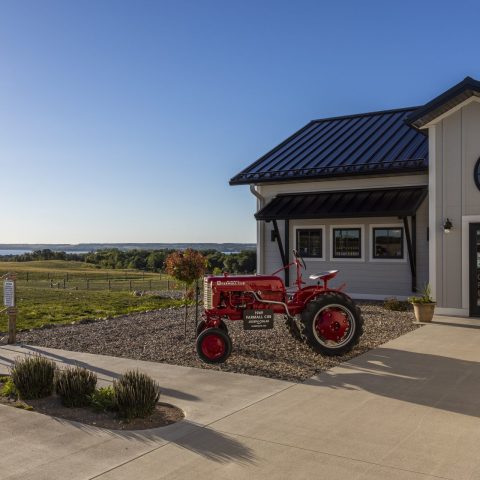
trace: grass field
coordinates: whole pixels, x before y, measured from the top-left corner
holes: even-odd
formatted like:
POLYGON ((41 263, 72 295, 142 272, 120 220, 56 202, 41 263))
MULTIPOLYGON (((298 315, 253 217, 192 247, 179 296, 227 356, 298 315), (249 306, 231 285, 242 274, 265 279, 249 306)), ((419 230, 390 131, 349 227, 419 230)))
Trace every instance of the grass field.
MULTIPOLYGON (((69 323, 84 319, 100 318, 128 313, 182 305, 182 301, 153 295, 133 296, 131 290, 162 290, 184 288, 165 275, 129 270, 107 270, 79 262, 54 261, 15 262, 0 262, 0 275, 10 272, 17 272, 17 305, 18 309, 17 328, 22 329, 34 328, 53 323, 69 323)), ((7 329, 7 317, 3 313, 0 317, 0 331, 4 333, 7 329)), ((0 290, 4 289, 1 283, 0 290)))

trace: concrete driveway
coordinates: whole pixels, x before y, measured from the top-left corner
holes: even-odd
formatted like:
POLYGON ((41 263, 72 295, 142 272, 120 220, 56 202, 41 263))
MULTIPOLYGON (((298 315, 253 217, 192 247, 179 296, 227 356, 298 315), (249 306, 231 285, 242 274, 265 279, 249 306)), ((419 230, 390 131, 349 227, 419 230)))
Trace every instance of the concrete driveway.
POLYGON ((121 480, 126 479, 291 479, 480 479, 480 322, 444 317, 428 325, 315 377, 303 384, 298 384, 256 377, 33 347, 0 347, 0 371, 5 370, 14 357, 36 351, 49 355, 60 363, 77 362, 96 371, 103 382, 109 381, 127 368, 137 367, 155 377, 163 387, 165 399, 185 409, 186 420, 175 425, 146 432, 114 433, 0 405, 0 453, 3 461, 0 475, 1 479, 82 479, 121 480))

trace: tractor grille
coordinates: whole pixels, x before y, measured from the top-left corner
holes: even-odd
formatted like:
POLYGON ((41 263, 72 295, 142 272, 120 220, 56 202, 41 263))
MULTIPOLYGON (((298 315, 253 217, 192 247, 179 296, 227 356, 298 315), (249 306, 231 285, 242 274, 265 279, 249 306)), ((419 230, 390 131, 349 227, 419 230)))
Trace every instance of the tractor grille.
POLYGON ((212 302, 213 304, 212 297, 212 283, 208 281, 208 278, 204 278, 204 309, 209 310, 213 307, 212 302))

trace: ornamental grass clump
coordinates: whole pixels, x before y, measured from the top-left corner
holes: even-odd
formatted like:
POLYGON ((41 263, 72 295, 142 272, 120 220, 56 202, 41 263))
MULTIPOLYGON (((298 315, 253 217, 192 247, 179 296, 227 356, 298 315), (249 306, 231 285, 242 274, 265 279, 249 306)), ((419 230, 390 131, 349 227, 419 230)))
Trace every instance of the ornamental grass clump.
POLYGON ((11 378, 20 398, 25 399, 36 399, 46 397, 52 394, 53 390, 56 367, 53 361, 38 355, 37 355, 16 360, 11 370, 11 378))
POLYGON ((78 366, 74 366, 58 372, 55 378, 55 391, 60 397, 62 404, 68 407, 80 407, 89 405, 91 396, 95 391, 97 380, 97 375, 94 373, 84 368, 78 366))
POLYGON ((128 371, 122 375, 119 379, 114 381, 113 384, 115 403, 118 410, 119 416, 129 419, 138 418, 144 418, 152 414, 159 399, 160 393, 159 387, 153 379, 147 375, 136 370, 132 371, 128 371))

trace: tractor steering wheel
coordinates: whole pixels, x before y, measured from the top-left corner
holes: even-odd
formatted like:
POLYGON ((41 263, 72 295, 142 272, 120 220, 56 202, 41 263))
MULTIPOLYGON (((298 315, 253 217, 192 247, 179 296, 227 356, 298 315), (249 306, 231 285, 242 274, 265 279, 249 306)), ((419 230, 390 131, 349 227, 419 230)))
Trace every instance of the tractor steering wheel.
POLYGON ((293 254, 295 258, 300 260, 301 264, 306 271, 307 268, 305 262, 301 255, 294 249, 293 252, 293 254))

